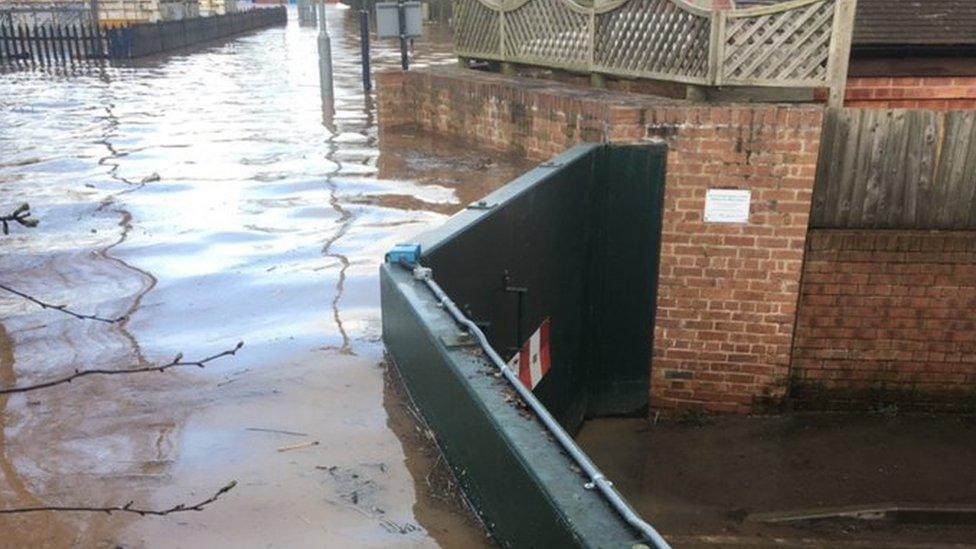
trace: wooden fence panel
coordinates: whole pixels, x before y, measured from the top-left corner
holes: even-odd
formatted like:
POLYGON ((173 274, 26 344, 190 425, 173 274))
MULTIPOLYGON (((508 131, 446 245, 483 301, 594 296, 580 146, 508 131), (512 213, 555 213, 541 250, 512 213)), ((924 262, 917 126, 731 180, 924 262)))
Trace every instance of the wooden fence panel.
POLYGON ((811 215, 811 226, 818 228, 915 229, 976 229, 976 111, 958 111, 854 109, 829 109, 825 122, 811 215))

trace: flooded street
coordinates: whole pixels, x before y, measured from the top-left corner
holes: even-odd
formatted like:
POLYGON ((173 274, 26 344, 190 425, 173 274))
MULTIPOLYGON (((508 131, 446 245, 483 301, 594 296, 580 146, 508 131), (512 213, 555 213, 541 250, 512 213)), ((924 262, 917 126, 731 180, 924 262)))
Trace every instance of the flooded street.
POLYGON ((828 513, 875 505, 919 505, 936 509, 970 505, 976 498, 976 420, 970 416, 891 414, 804 414, 746 417, 687 415, 679 421, 613 418, 589 421, 576 439, 642 515, 653 521, 676 547, 848 547, 889 549, 893 548, 974 547, 976 527, 968 520, 827 520, 809 523, 779 524, 763 522, 764 517, 819 511, 828 513))
MULTIPOLYGON (((423 444, 404 402, 384 379, 377 272, 383 253, 527 169, 523 162, 417 133, 377 134, 373 101, 361 91, 357 18, 351 10, 329 9, 336 74, 336 114, 324 118, 318 87, 315 29, 298 27, 293 10, 288 27, 263 30, 205 48, 123 67, 0 72, 0 214, 28 201, 40 227, 12 226, 10 236, 0 238, 0 284, 82 313, 124 319, 116 323, 75 319, 0 290, 0 388, 39 383, 84 368, 121 369, 169 362, 180 352, 190 362, 245 344, 235 356, 159 373, 88 377, 42 390, 0 396, 0 509, 49 505, 115 506, 134 501, 137 507, 159 509, 202 501, 233 480, 238 485, 204 510, 151 518, 121 513, 48 512, 0 516, 2 547, 475 547, 487 544, 482 529, 448 500, 431 494, 431 473, 440 463, 423 444)), ((415 64, 453 61, 445 29, 433 29, 417 46, 415 64)), ((400 60, 393 42, 374 42, 374 67, 395 66, 400 60)))

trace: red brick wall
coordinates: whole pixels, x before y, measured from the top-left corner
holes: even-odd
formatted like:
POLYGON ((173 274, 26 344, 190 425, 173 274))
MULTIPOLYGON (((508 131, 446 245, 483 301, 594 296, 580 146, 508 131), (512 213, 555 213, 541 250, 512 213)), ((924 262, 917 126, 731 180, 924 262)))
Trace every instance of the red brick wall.
POLYGON ((824 408, 857 407, 891 404, 912 407, 976 408, 976 233, 946 232, 810 231, 793 359, 793 392, 800 406, 824 408))
POLYGON ((661 263, 651 385, 651 404, 658 409, 701 405, 712 411, 747 412, 764 402, 776 403, 785 395, 807 224, 820 139, 822 110, 815 107, 760 105, 727 106, 701 105, 634 94, 578 88, 555 82, 509 77, 454 68, 433 68, 407 72, 378 73, 380 131, 391 125, 414 124, 459 139, 473 140, 489 147, 519 151, 536 160, 546 159, 581 141, 664 139, 670 144, 663 225, 661 263), (701 217, 707 188, 751 189, 752 209, 749 225, 704 224, 701 217))
POLYGON ((652 380, 652 406, 704 405, 707 410, 725 412, 753 412, 760 403, 777 404, 787 389, 790 351, 814 175, 819 147, 821 116, 820 110, 765 107, 733 109, 728 117, 722 109, 701 108, 669 112, 664 127, 677 126, 670 144, 652 380), (752 210, 749 225, 719 225, 702 223, 705 194, 709 187, 752 189, 752 210))
POLYGON ((872 108, 918 108, 943 110, 960 109, 976 109, 976 76, 961 76, 959 77, 853 77, 848 80, 845 105, 849 107, 872 108))

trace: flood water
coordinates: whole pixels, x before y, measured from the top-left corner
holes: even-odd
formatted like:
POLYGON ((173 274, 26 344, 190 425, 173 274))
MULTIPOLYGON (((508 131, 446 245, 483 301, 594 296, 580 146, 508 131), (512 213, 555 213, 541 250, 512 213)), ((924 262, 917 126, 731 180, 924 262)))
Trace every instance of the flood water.
MULTIPOLYGON (((423 446, 402 400, 385 382, 376 269, 386 251, 527 169, 521 161, 408 131, 378 135, 372 99, 360 91, 357 20, 353 11, 329 8, 336 73, 336 113, 324 118, 318 87, 315 29, 297 27, 294 10, 289 24, 129 67, 8 71, 0 77, 0 214, 28 201, 41 226, 33 230, 14 225, 9 236, 0 236, 0 284, 82 313, 127 318, 119 323, 78 320, 0 290, 0 388, 36 383, 86 368, 116 369, 168 362, 179 352, 192 361, 246 343, 236 356, 159 373, 88 377, 46 389, 0 397, 0 509, 49 505, 115 506, 134 500, 137 507, 160 509, 204 500, 232 480, 238 486, 202 511, 151 517, 123 514, 48 512, 0 516, 0 547, 476 547, 487 543, 479 526, 444 498, 431 495, 431 470, 439 464, 423 446)), ((416 46, 416 64, 452 61, 444 29, 433 28, 416 46)), ((394 43, 374 43, 374 62, 382 68, 399 62, 394 43)))

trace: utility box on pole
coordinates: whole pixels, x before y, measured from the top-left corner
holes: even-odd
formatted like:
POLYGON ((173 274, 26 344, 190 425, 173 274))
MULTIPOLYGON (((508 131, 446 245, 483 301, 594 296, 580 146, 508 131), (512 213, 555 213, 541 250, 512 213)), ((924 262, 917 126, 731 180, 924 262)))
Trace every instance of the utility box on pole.
MULTIPOLYGON (((386 38, 399 38, 401 35, 398 15, 399 7, 397 2, 380 2, 375 5, 376 9, 377 37, 381 39, 386 38)), ((414 38, 422 36, 422 15, 421 2, 417 1, 402 2, 404 14, 404 34, 406 38, 414 38)))

